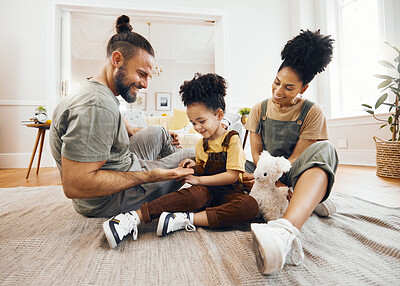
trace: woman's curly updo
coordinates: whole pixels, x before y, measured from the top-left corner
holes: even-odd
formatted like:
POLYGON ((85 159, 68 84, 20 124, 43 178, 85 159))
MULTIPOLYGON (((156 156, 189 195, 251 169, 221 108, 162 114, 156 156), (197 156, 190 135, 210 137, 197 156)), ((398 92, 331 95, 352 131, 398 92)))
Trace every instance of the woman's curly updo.
POLYGON ((314 32, 301 30, 300 34, 287 42, 281 53, 281 57, 283 61, 278 71, 279 71, 284 67, 288 67, 294 69, 298 74, 304 85, 308 84, 314 77, 318 73, 323 72, 332 59, 333 45, 334 40, 329 36, 320 35, 320 30, 314 32))
POLYGON ((124 58, 129 59, 140 49, 144 50, 154 57, 154 51, 150 43, 144 37, 139 34, 132 31, 133 29, 130 23, 130 19, 127 15, 123 15, 118 17, 115 24, 117 33, 110 38, 107 45, 107 57, 110 57, 114 51, 120 51, 124 58))
POLYGON ((224 98, 226 94, 226 90, 227 86, 226 82, 224 78, 214 73, 210 73, 203 75, 199 73, 196 73, 193 79, 189 81, 185 81, 180 87, 180 95, 185 107, 189 106, 194 103, 202 103, 209 109, 216 111, 220 108, 225 112, 225 102, 224 98))

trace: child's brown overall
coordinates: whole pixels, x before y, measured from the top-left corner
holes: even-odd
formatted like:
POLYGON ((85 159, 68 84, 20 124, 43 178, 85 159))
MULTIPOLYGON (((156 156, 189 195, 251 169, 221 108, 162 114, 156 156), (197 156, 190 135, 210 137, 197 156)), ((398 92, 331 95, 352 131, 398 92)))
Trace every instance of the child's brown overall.
MULTIPOLYGON (((235 184, 222 186, 209 186, 195 185, 163 196, 149 203, 146 203, 141 206, 141 211, 143 216, 143 220, 147 223, 160 216, 162 212, 193 212, 206 210, 208 220, 210 228, 226 227, 250 221, 258 215, 258 205, 254 198, 242 192, 240 188, 240 183, 236 182, 235 184)), ((226 172, 227 149, 230 139, 234 135, 238 135, 237 131, 230 131, 226 136, 222 144, 224 151, 217 153, 210 153, 204 169, 204 175, 213 175, 226 172)), ((203 147, 206 152, 208 148, 208 140, 203 139, 203 147)))

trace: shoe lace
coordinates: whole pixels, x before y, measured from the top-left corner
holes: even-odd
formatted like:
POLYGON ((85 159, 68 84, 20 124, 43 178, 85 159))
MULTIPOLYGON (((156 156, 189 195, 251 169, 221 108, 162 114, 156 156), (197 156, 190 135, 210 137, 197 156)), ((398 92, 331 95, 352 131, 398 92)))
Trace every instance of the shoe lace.
POLYGON ((288 258, 291 263, 295 265, 297 265, 301 264, 304 259, 304 253, 302 249, 302 244, 299 238, 295 237, 292 243, 291 250, 288 255, 288 258))
POLYGON ((288 262, 292 264, 297 265, 301 264, 304 259, 304 254, 301 241, 293 231, 293 230, 288 227, 287 226, 276 221, 271 221, 269 224, 273 227, 283 228, 282 229, 281 235, 283 236, 287 236, 286 240, 287 242, 286 246, 286 250, 288 262), (290 239, 291 236, 294 239, 290 239))
POLYGON ((137 240, 138 233, 137 222, 134 216, 128 212, 129 213, 124 213, 125 218, 126 218, 125 220, 121 220, 119 225, 124 231, 124 236, 132 232, 133 239, 136 240, 137 240))
POLYGON ((189 214, 185 213, 179 213, 181 214, 176 214, 176 218, 175 218, 178 223, 176 224, 175 225, 173 230, 175 231, 176 230, 185 228, 186 231, 196 231, 196 227, 191 223, 190 224, 189 214))

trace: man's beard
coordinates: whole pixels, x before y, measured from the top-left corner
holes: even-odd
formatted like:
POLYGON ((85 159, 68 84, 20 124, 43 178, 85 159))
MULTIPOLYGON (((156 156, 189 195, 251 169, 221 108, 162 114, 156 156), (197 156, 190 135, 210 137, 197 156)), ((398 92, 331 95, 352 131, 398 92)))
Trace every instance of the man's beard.
POLYGON ((115 84, 118 91, 121 96, 126 102, 131 103, 135 102, 136 100, 136 94, 131 95, 130 91, 132 86, 137 87, 133 83, 128 86, 123 83, 125 77, 126 77, 125 69, 126 68, 123 67, 119 68, 115 76, 115 84))

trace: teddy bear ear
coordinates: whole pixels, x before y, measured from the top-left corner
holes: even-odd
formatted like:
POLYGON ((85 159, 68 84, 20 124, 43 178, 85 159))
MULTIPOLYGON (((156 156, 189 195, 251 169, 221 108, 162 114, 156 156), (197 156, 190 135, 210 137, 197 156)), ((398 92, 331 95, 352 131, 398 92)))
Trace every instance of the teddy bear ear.
POLYGON ((260 155, 259 159, 270 157, 271 157, 270 153, 268 151, 264 150, 260 155))
POLYGON ((278 169, 282 171, 282 172, 286 172, 290 170, 291 166, 291 165, 290 161, 283 157, 278 157, 276 162, 278 169))

